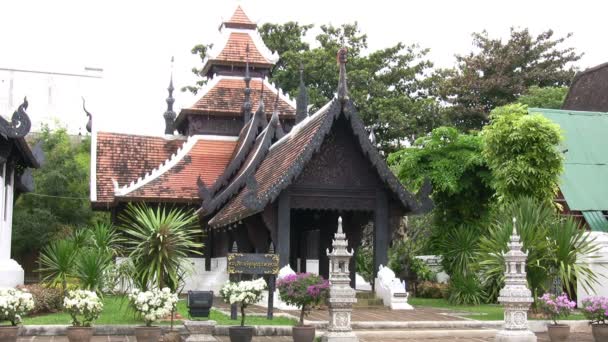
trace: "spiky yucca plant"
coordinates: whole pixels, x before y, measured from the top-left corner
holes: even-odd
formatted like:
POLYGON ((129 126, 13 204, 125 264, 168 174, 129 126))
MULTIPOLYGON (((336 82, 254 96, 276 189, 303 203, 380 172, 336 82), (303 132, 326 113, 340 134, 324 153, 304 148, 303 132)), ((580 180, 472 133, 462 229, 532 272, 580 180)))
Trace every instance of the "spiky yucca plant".
POLYGON ((192 210, 168 209, 161 205, 155 208, 150 207, 144 204, 129 204, 125 212, 121 215, 121 219, 124 223, 123 230, 127 237, 126 241, 128 254, 134 267, 135 273, 135 283, 144 288, 140 290, 146 290, 150 287, 162 288, 167 286, 176 292, 180 281, 180 276, 183 272, 183 261, 190 253, 201 254, 202 243, 197 242, 197 237, 201 236, 202 232, 197 223, 197 217, 192 210))

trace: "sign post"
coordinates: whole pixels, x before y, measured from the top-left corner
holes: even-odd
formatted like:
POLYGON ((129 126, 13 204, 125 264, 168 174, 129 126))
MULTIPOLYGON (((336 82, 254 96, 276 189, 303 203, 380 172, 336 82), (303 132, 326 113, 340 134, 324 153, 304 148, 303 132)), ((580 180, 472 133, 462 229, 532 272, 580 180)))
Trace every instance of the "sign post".
MULTIPOLYGON (((232 280, 235 277, 243 274, 268 276, 268 298, 267 319, 273 319, 273 302, 275 287, 275 280, 279 270, 279 255, 277 254, 240 253, 231 253, 227 255, 227 270, 232 280)), ((234 303, 231 307, 231 319, 236 319, 237 314, 236 306, 234 303)))

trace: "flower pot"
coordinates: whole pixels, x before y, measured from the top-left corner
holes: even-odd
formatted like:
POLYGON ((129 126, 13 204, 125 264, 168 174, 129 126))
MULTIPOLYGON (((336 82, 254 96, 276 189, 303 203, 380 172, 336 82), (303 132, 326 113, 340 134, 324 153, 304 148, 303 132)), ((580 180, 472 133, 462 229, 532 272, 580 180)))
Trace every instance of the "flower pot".
POLYGON ((178 331, 169 331, 163 335, 163 342, 179 342, 181 341, 181 337, 178 331))
POLYGON ((550 340, 550 341, 555 342, 568 341, 568 339, 570 332, 570 327, 569 325, 561 324, 550 324, 552 325, 548 325, 548 333, 550 340))
POLYGON ((593 324, 592 327, 592 333, 595 341, 598 342, 608 342, 608 325, 606 324, 593 324))
POLYGON ((315 327, 311 325, 305 325, 303 326, 293 326, 292 329, 292 333, 293 341, 296 342, 311 342, 314 340, 315 334, 315 327))
POLYGON ((90 341, 93 334, 93 328, 91 327, 76 327, 70 326, 72 327, 68 327, 66 333, 67 337, 70 342, 88 342, 90 341))
POLYGON ((138 342, 159 342, 162 332, 160 327, 154 326, 149 327, 147 326, 140 326, 135 328, 135 335, 138 342))
POLYGON ((229 333, 230 341, 233 342, 251 342, 253 334, 254 328, 251 326, 232 326, 230 327, 229 328, 229 333))
POLYGON ((17 326, 0 326, 0 342, 16 342, 19 329, 19 327, 17 326))

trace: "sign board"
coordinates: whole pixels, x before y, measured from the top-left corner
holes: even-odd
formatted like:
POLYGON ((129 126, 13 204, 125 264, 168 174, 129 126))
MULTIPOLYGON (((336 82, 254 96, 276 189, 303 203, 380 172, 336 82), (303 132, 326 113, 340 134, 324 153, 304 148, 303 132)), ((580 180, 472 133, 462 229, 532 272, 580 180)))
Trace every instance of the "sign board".
POLYGON ((277 275, 279 271, 279 255, 277 254, 239 253, 229 253, 227 256, 227 270, 229 274, 240 274, 263 275, 277 275))

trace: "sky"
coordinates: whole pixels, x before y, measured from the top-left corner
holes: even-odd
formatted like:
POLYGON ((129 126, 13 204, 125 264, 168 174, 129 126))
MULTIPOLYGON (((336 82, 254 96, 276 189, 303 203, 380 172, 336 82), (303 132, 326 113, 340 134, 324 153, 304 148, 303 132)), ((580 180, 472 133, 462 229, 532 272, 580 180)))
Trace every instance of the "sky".
MULTIPOLYGON (((471 33, 487 30, 491 37, 508 38, 510 27, 528 27, 534 35, 550 28, 559 36, 574 33, 564 46, 571 46, 585 55, 576 65, 583 69, 608 61, 608 47, 606 43, 605 14, 608 9, 608 1, 515 0, 505 1, 446 0, 406 1, 376 0, 372 1, 286 0, 201 0, 141 1, 87 0, 21 1, 0 0, 0 68, 21 67, 63 71, 81 70, 85 67, 103 68, 103 77, 93 94, 82 94, 85 90, 75 87, 66 90, 79 102, 81 95, 87 95, 87 109, 93 113, 97 130, 162 135, 164 124, 162 115, 166 108, 167 86, 172 71, 176 88, 195 83, 196 77, 190 72, 193 66, 201 67, 200 59, 189 52, 195 44, 212 42, 223 19, 229 18, 237 5, 241 5, 250 18, 259 24, 293 21, 318 25, 330 23, 336 25, 357 21, 362 31, 368 35, 369 50, 374 50, 394 45, 398 42, 415 43, 430 49, 429 58, 438 67, 453 67, 455 54, 465 54, 472 50, 471 33), (172 55, 176 58, 171 68, 172 55)), ((189 106, 197 100, 192 94, 175 91, 176 109, 189 106)), ((86 120, 83 116, 66 115, 56 118, 70 126, 83 126, 86 120)), ((36 99, 28 98, 30 102, 29 115, 36 116, 36 99)), ((308 38, 312 43, 316 30, 308 38)))

